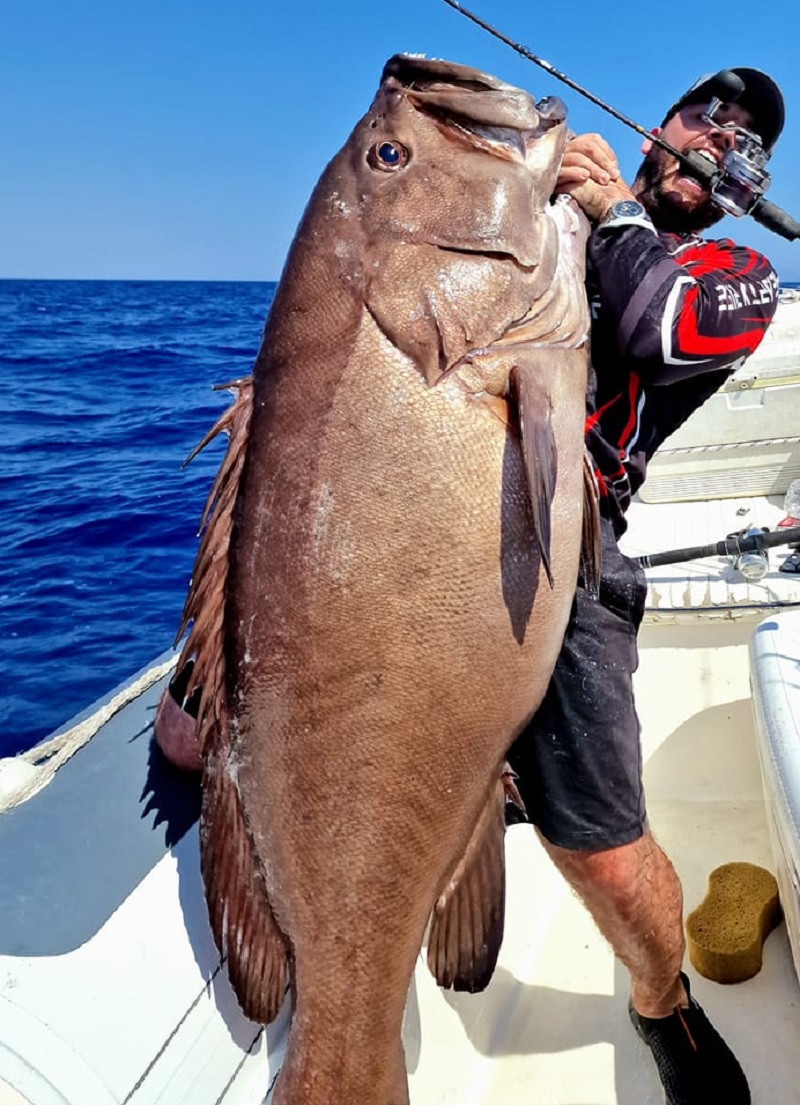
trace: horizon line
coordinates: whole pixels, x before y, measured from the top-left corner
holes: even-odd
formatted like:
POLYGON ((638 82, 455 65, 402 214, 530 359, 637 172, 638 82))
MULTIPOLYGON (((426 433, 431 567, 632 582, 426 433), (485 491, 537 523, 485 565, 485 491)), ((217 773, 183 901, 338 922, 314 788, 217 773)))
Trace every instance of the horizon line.
POLYGON ((262 278, 198 277, 108 277, 104 276, 90 277, 62 277, 46 276, 40 277, 18 276, 0 276, 0 282, 90 282, 149 283, 241 283, 264 284, 278 284, 277 280, 262 278))

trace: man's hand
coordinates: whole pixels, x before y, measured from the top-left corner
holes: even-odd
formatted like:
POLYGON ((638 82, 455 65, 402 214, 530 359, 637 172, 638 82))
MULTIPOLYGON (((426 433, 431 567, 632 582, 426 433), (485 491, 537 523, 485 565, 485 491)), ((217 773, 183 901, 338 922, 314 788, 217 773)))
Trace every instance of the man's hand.
POLYGON ((613 150, 600 135, 591 133, 574 137, 567 144, 555 188, 556 192, 571 195, 591 220, 599 221, 615 202, 626 199, 636 199, 632 192, 620 177, 618 164, 613 150))

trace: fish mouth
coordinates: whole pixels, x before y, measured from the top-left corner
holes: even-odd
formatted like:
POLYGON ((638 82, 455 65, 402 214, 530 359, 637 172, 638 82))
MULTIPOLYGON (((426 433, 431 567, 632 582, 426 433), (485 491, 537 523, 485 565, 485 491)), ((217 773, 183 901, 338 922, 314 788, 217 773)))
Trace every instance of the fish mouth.
POLYGON ((524 158, 530 145, 546 131, 566 121, 566 107, 558 97, 547 98, 537 103, 527 92, 471 67, 420 55, 398 54, 389 59, 384 68, 382 80, 399 88, 416 109, 423 113, 451 137, 505 158, 518 156, 524 158))
POLYGON ((421 89, 452 86, 472 92, 493 91, 514 93, 532 102, 531 96, 521 90, 477 69, 447 60, 427 57, 423 54, 401 53, 392 56, 385 64, 380 82, 392 78, 404 87, 421 89))
POLYGON ((436 126, 450 138, 455 139, 472 148, 480 149, 503 158, 525 160, 526 154, 532 143, 541 136, 541 129, 523 131, 512 127, 484 126, 465 116, 424 103, 415 104, 420 112, 432 120, 436 126))

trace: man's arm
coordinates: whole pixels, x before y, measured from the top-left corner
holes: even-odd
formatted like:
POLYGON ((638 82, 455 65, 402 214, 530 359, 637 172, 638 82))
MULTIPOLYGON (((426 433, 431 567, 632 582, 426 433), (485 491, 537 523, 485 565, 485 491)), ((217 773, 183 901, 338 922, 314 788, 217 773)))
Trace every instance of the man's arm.
POLYGON ((778 279, 770 263, 759 253, 726 240, 684 245, 674 258, 662 240, 636 226, 607 228, 598 227, 587 244, 604 311, 616 326, 619 353, 636 361, 638 375, 651 384, 668 384, 691 376, 727 368, 753 353, 763 338, 777 306, 778 279))
MULTIPOLYGON (((617 342, 621 355, 635 359, 640 377, 654 384, 666 384, 702 373, 729 368, 753 352, 763 338, 777 304, 778 278, 764 256, 729 242, 706 242, 679 248, 674 256, 659 237, 645 226, 600 224, 589 237, 588 250, 605 315, 617 328, 617 342)), ((578 135, 567 146, 556 188, 572 195, 592 220, 601 220, 619 199, 637 199, 621 178, 613 151, 598 134, 578 135)))

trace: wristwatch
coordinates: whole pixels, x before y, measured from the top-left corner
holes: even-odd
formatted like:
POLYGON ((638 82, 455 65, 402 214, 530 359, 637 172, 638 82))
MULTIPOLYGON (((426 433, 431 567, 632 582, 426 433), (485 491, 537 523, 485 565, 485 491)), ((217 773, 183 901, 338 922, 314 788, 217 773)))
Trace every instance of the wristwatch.
POLYGON ((598 227, 604 229, 610 227, 633 225, 637 225, 656 233, 655 228, 644 207, 638 201, 626 199, 614 203, 600 221, 598 227))

